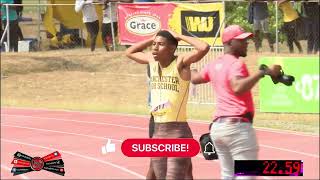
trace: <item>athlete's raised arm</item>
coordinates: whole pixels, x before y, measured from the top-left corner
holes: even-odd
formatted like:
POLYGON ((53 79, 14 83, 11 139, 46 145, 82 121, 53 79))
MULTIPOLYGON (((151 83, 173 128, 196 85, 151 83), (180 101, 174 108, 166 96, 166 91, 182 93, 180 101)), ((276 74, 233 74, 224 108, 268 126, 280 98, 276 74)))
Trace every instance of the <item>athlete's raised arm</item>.
POLYGON ((136 61, 137 63, 144 64, 148 64, 150 60, 151 59, 153 58, 151 53, 149 52, 143 52, 146 48, 152 45, 154 38, 155 37, 153 37, 146 40, 142 41, 138 43, 137 43, 126 50, 126 56, 132 60, 136 61))

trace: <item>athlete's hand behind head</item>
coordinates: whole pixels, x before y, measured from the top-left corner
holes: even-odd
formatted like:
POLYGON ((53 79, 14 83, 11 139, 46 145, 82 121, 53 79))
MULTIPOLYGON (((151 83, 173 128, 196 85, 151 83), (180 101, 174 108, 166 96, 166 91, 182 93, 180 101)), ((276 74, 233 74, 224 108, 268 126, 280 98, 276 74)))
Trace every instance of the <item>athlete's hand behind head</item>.
POLYGON ((177 33, 176 32, 171 30, 166 30, 169 32, 170 32, 177 41, 180 41, 182 39, 180 37, 181 35, 177 33))

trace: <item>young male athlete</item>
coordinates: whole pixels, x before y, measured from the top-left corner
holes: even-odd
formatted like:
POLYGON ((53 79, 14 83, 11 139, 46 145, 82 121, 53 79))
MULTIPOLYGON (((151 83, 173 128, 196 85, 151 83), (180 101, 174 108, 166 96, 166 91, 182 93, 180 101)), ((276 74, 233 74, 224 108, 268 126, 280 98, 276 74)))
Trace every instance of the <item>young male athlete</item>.
MULTIPOLYGON (((150 78, 151 96, 152 100, 151 105, 151 112, 154 117, 154 131, 153 138, 192 138, 192 132, 186 120, 186 107, 188 96, 190 77, 191 79, 190 65, 200 60, 205 56, 209 49, 209 45, 206 43, 196 38, 177 34, 178 33, 161 30, 154 37, 135 44, 126 50, 127 57, 141 64, 150 64, 150 78), (195 48, 194 51, 176 56, 175 53, 179 40, 185 41, 195 48), (152 46, 152 52, 143 52, 148 46, 152 46)), ((161 157, 151 159, 153 169, 157 179, 192 179, 191 158, 161 157)))
POLYGON ((219 57, 207 65, 200 73, 192 72, 192 83, 197 84, 206 83, 210 82, 214 91, 216 105, 210 134, 215 146, 219 159, 221 170, 221 179, 235 179, 234 174, 234 160, 253 160, 257 159, 258 151, 257 141, 255 132, 252 126, 252 121, 254 114, 254 107, 251 90, 258 81, 266 75, 270 75, 272 77, 276 77, 281 74, 281 66, 277 65, 273 65, 269 68, 265 70, 260 70, 250 75, 246 66, 240 57, 246 57, 248 44, 247 40, 252 37, 252 33, 245 32, 239 25, 231 25, 224 29, 222 38, 225 54, 219 57))

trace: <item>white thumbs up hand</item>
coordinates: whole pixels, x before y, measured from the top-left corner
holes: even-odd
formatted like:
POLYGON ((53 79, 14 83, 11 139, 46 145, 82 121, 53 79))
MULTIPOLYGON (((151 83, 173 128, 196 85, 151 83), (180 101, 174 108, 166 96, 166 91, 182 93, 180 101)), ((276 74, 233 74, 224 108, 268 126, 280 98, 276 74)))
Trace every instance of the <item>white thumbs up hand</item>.
POLYGON ((112 140, 108 139, 107 144, 103 146, 102 147, 102 154, 105 154, 111 152, 115 152, 115 144, 111 143, 111 141, 112 140))

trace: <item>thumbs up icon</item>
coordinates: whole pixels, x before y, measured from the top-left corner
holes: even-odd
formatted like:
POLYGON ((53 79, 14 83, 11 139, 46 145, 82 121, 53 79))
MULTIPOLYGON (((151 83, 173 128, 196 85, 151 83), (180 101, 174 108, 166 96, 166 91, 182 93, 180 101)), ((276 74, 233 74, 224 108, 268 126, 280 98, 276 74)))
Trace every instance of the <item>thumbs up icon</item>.
POLYGON ((102 147, 102 154, 105 154, 109 152, 115 152, 115 144, 112 144, 110 139, 108 139, 107 144, 103 146, 102 147))

